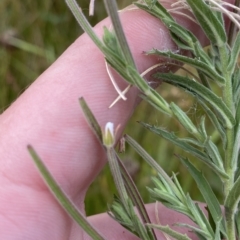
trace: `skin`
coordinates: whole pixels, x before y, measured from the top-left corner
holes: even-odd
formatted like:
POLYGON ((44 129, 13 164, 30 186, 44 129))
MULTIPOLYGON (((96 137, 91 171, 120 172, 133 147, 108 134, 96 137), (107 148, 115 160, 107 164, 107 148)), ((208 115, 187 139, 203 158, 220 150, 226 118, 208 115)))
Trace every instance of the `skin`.
MULTIPOLYGON (((78 101, 79 97, 83 96, 103 128, 108 121, 121 125, 120 134, 139 101, 137 89, 132 88, 127 95, 128 100, 118 102, 113 108, 108 109, 109 104, 116 98, 117 94, 110 81, 105 68, 103 56, 86 34, 83 34, 5 111, 0 117, 0 157, 0 239, 8 240, 49 239, 59 240, 64 239, 91 239, 79 228, 60 206, 47 188, 26 149, 28 143, 33 146, 59 184, 83 213, 84 211, 84 197, 89 186, 106 163, 106 156, 104 151, 87 124, 81 111, 78 101)), ((122 23, 132 52, 140 73, 160 60, 153 57, 143 56, 142 51, 150 49, 154 47, 160 49, 175 49, 165 28, 158 20, 139 10, 121 12, 122 23)), ((105 214, 89 217, 90 222, 108 239, 138 239, 120 226, 105 214)), ((184 216, 171 212, 159 204, 158 209, 161 224, 170 224, 181 221, 189 222, 184 216)), ((199 30, 197 26, 187 20, 179 19, 183 24, 194 31, 204 44, 206 44, 203 34, 199 30)), ((94 27, 97 34, 101 37, 103 26, 110 27, 110 20, 106 19, 94 27)), ((154 204, 146 206, 152 219, 156 223, 156 213, 154 204)), ((117 76, 117 81, 121 89, 126 88, 126 83, 117 76)), ((162 234, 157 232, 159 239, 163 239, 162 234)))

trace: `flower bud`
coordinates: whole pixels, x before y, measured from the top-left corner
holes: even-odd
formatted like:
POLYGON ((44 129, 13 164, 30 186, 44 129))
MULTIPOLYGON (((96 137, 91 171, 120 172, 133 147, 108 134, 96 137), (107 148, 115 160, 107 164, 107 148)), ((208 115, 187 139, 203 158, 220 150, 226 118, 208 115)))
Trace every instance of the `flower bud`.
POLYGON ((115 143, 115 139, 114 124, 112 122, 108 122, 105 126, 105 129, 103 133, 103 143, 107 148, 112 147, 113 147, 115 143))

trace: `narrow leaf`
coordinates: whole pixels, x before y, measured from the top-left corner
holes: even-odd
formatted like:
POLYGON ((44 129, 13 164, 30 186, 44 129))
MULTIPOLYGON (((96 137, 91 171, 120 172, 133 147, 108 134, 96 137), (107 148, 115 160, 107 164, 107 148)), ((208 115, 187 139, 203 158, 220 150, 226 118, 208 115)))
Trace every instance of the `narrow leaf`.
POLYGON ((144 94, 140 94, 140 97, 150 104, 151 105, 156 109, 165 114, 169 116, 173 115, 172 114, 172 112, 168 103, 163 99, 159 93, 158 93, 153 89, 151 89, 151 95, 153 96, 149 97, 150 96, 146 97, 144 94))
MULTIPOLYGON (((155 4, 154 3, 154 7, 148 0, 148 6, 135 2, 134 5, 135 5, 139 8, 158 18, 161 19, 166 19, 170 21, 174 21, 173 17, 168 12, 157 0, 155 4)), ((145 2, 147 2, 146 0, 145 2)))
POLYGON ((104 0, 105 6, 110 17, 116 34, 117 39, 127 63, 133 67, 136 68, 134 60, 132 55, 123 30, 120 20, 116 1, 108 0, 104 0))
POLYGON ((237 165, 238 157, 239 157, 239 153, 240 147, 239 149, 240 143, 240 103, 239 101, 236 111, 236 119, 235 134, 235 138, 233 152, 233 158, 232 156, 233 160, 233 169, 236 169, 237 165))
POLYGON ((213 219, 216 224, 222 219, 222 213, 220 205, 211 187, 203 175, 186 159, 180 157, 181 162, 185 165, 188 170, 189 171, 196 182, 199 189, 202 195, 206 202, 213 219))
POLYGON ((114 194, 114 199, 113 203, 109 206, 108 207, 109 211, 108 214, 119 223, 126 228, 131 232, 132 232, 135 234, 136 234, 136 230, 133 225, 132 220, 130 215, 126 210, 123 204, 120 199, 116 196, 114 194))
POLYGON ((240 201, 240 175, 235 182, 229 193, 226 198, 225 202, 224 206, 225 205, 227 209, 225 210, 229 211, 229 210, 233 213, 235 213, 237 209, 238 205, 240 201))
POLYGON ((184 140, 179 139, 174 133, 171 133, 167 131, 164 129, 155 127, 145 123, 140 122, 142 125, 154 133, 161 136, 162 137, 171 142, 175 145, 181 148, 185 151, 191 154, 196 157, 200 160, 205 164, 209 166, 220 178, 227 179, 229 178, 227 174, 221 169, 211 162, 207 155, 203 152, 189 144, 183 139, 184 140))
POLYGON ((208 139, 205 144, 205 149, 207 153, 211 159, 218 167, 224 171, 223 162, 223 161, 218 148, 212 141, 212 140, 208 138, 208 139))
POLYGON ((116 153, 113 147, 109 148, 107 148, 107 155, 108 161, 113 179, 119 195, 120 197, 120 199, 124 206, 127 212, 128 210, 129 212, 128 206, 128 202, 127 204, 128 198, 128 194, 127 194, 123 179, 121 173, 120 169, 116 155, 116 153))
POLYGON ((79 102, 85 117, 89 125, 96 136, 101 143, 102 143, 102 131, 99 124, 98 123, 95 117, 90 109, 87 104, 83 97, 82 96, 79 100, 79 102))
MULTIPOLYGON (((201 217, 201 218, 205 225, 208 230, 208 231, 212 237, 213 235, 214 237, 214 232, 212 227, 210 223, 209 217, 208 215, 208 219, 207 217, 204 213, 202 209, 199 207, 198 203, 195 203, 196 209, 197 209, 199 214, 201 217)), ((219 226, 219 223, 222 221, 219 221, 218 224, 219 226)), ((210 215, 212 214, 208 214, 210 215)))
MULTIPOLYGON (((151 223, 150 219, 147 212, 142 198, 134 182, 129 174, 126 169, 124 165, 117 155, 116 155, 119 164, 126 188, 133 202, 136 207, 143 222, 144 223, 151 223)), ((153 239, 157 239, 157 238, 154 231, 150 229, 152 236, 153 239)))
POLYGON ((235 105, 237 105, 239 103, 240 97, 240 80, 239 82, 240 76, 240 67, 237 67, 232 77, 233 91, 233 97, 235 105))
POLYGON ((93 29, 84 15, 81 8, 80 8, 75 0, 66 0, 66 2, 69 8, 73 14, 79 24, 85 32, 89 35, 92 40, 98 47, 102 51, 104 51, 104 47, 102 43, 97 36, 93 30, 93 29))
POLYGON ((227 128, 231 129, 234 125, 235 124, 235 120, 230 110, 226 105, 223 100, 206 87, 199 83, 186 77, 175 75, 172 73, 155 73, 154 76, 170 84, 178 86, 186 90, 193 95, 201 98, 211 105, 222 117, 225 121, 224 124, 225 124, 227 128))
POLYGON ((186 196, 186 204, 188 208, 191 213, 192 217, 191 218, 204 232, 206 232, 207 235, 211 235, 208 230, 206 224, 205 226, 205 221, 201 213, 201 209, 199 209, 197 203, 193 202, 193 201, 189 195, 188 193, 186 196))
POLYGON ((203 238, 204 239, 212 239, 212 236, 211 236, 204 230, 198 228, 198 227, 190 225, 191 224, 176 224, 177 226, 184 227, 189 229, 193 232, 197 234, 199 236, 200 234, 203 238))
POLYGON ((177 189, 171 179, 161 167, 144 149, 133 139, 130 136, 126 135, 124 137, 125 139, 142 158, 154 169, 168 182, 169 186, 171 186, 171 189, 173 189, 176 195, 180 198, 181 198, 181 195, 179 194, 177 189))
POLYGON ((178 120, 185 129, 191 134, 195 136, 199 134, 199 133, 196 127, 191 120, 184 111, 175 104, 172 102, 170 105, 173 113, 178 120))
POLYGON ((202 60, 198 57, 192 58, 185 56, 183 56, 179 54, 175 54, 174 52, 170 51, 162 51, 155 49, 154 49, 147 52, 145 53, 148 54, 153 54, 162 56, 167 57, 171 59, 173 59, 189 65, 192 66, 206 74, 210 79, 218 82, 221 84, 225 84, 225 80, 222 76, 217 73, 213 66, 201 61, 202 60))
POLYGON ((104 31, 103 38, 102 38, 105 45, 108 49, 109 49, 121 59, 124 59, 124 57, 118 42, 116 36, 117 35, 113 32, 109 31, 107 27, 104 26, 104 31))
MULTIPOLYGON (((179 203, 178 205, 179 200, 175 197, 170 195, 167 193, 162 191, 158 191, 157 189, 152 190, 150 189, 147 190, 150 192, 151 197, 155 200, 162 202, 162 203, 166 202, 173 206, 178 206, 179 208, 179 203)), ((182 207, 181 204, 180 207, 182 207)))
POLYGON ((240 33, 239 31, 237 35, 233 46, 231 52, 229 64, 227 68, 227 70, 231 73, 233 72, 236 64, 237 64, 240 51, 240 33))
POLYGON ((205 112, 208 116, 213 125, 219 133, 221 137, 221 139, 223 143, 224 149, 226 145, 226 135, 224 129, 220 123, 214 112, 209 108, 205 102, 200 99, 198 99, 198 100, 203 108, 205 112))
POLYGON ((236 224, 235 224, 237 228, 237 232, 239 237, 240 235, 240 211, 238 211, 235 216, 235 220, 236 224))
POLYGON ((35 151, 31 146, 28 146, 28 150, 37 167, 46 183, 49 188, 52 192, 55 197, 68 214, 72 217, 83 230, 93 239, 99 240, 103 240, 104 239, 91 225, 87 220, 85 216, 80 212, 74 204, 64 192, 57 183, 40 158, 35 151))
POLYGON ((147 224, 147 226, 153 228, 158 229, 167 234, 175 239, 180 240, 191 240, 186 234, 182 234, 172 229, 167 225, 165 226, 153 224, 147 224))
POLYGON ((213 44, 218 46, 219 47, 223 46, 227 41, 227 38, 224 26, 220 20, 219 22, 219 20, 214 13, 207 4, 203 1, 190 0, 186 0, 186 1, 191 8, 196 18, 196 19, 202 28, 206 35, 212 43, 213 44))

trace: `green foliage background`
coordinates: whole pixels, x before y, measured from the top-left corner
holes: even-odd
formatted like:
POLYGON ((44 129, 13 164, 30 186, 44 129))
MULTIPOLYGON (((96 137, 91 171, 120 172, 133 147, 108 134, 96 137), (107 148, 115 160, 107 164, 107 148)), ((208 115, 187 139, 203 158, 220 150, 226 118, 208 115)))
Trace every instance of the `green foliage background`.
MULTIPOLYGON (((48 0, 36 1, 32 1, 0 0, 0 94, 0 108, 2 113, 21 93, 28 86, 79 36, 82 32, 65 3, 65 1, 48 0), (15 36, 15 42, 10 38, 11 34, 15 36)), ((134 114, 127 127, 126 132, 137 140, 163 167, 170 175, 172 171, 179 172, 179 179, 185 191, 190 193, 194 200, 202 200, 191 178, 185 169, 179 163, 174 153, 182 154, 181 150, 175 148, 167 142, 156 137, 151 133, 141 127, 136 121, 144 121, 160 126, 169 127, 173 130, 184 135, 187 133, 182 132, 181 126, 171 122, 168 118, 158 114, 150 107, 146 103, 142 103, 134 114)), ((108 167, 106 167, 93 184, 87 194, 86 201, 86 211, 88 215, 106 211, 107 207, 107 202, 111 202, 113 195, 115 191, 108 167)), ((151 185, 150 175, 155 174, 133 151, 127 147, 126 152, 119 155, 127 162, 129 169, 137 183, 145 201, 151 201, 145 187, 151 185)), ((189 97, 175 88, 171 88, 166 86, 160 86, 160 90, 164 96, 184 107, 194 118, 198 118, 199 110, 196 104, 191 105, 193 101, 189 97)), ((88 19, 93 26, 107 15, 102 0, 95 1, 95 16, 88 19)), ((214 180, 215 176, 212 172, 205 172, 217 193, 222 187, 216 185, 214 180)), ((78 1, 84 12, 88 15, 88 0, 78 1)), ((126 6, 132 1, 126 0, 124 1, 119 1, 119 8, 126 6)), ((149 49, 139 49, 139 51, 147 50, 149 49)))

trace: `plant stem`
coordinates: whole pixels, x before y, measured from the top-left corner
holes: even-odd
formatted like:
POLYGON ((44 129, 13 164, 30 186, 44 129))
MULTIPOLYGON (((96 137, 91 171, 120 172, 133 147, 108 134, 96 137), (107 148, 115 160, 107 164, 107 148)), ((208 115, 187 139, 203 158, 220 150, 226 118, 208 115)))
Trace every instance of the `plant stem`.
POLYGON ((235 232, 235 224, 234 217, 235 213, 230 209, 224 209, 226 210, 225 214, 226 218, 226 225, 228 240, 234 240, 236 239, 235 232))
POLYGON ((99 49, 103 50, 104 46, 102 42, 99 39, 93 30, 90 24, 84 15, 81 8, 78 5, 76 1, 77 0, 66 0, 66 2, 69 8, 73 14, 79 24, 85 32, 89 35, 93 42, 97 45, 99 49))
MULTIPOLYGON (((219 47, 219 53, 221 61, 222 73, 226 81, 226 85, 223 89, 223 98, 225 103, 229 109, 233 114, 234 117, 235 115, 235 111, 233 99, 231 75, 227 69, 228 63, 228 51, 226 45, 219 47)), ((227 128, 226 126, 227 144, 225 156, 225 161, 224 163, 226 172, 229 176, 229 180, 225 182, 225 197, 229 192, 233 185, 234 181, 234 177, 235 169, 233 169, 233 165, 232 160, 233 162, 232 156, 233 152, 234 140, 234 128, 227 128)))
MULTIPOLYGON (((234 166, 233 161, 234 136, 234 128, 226 128, 227 143, 225 155, 225 159, 224 163, 226 172, 229 177, 229 179, 224 182, 224 190, 225 200, 233 186, 234 182, 234 177, 236 169, 235 170, 236 166, 234 166)), ((225 78, 226 82, 226 86, 224 87, 223 94, 223 98, 225 103, 231 111, 235 117, 235 112, 233 99, 232 88, 231 73, 227 70, 228 62, 228 51, 226 46, 222 46, 220 47, 219 48, 219 53, 221 61, 223 77, 225 78)), ((234 214, 233 209, 226 209, 226 227, 227 235, 229 240, 235 240, 236 238, 235 233, 234 214)))
POLYGON ((131 65, 132 67, 136 68, 136 66, 132 55, 125 35, 121 24, 118 12, 117 4, 115 0, 104 0, 104 3, 109 16, 110 16, 112 23, 114 27, 114 32, 115 30, 118 41, 127 63, 131 65))
POLYGON ((125 207, 126 211, 129 211, 128 203, 128 196, 124 183, 121 173, 114 148, 110 147, 111 148, 107 148, 107 153, 108 161, 112 175, 114 179, 115 184, 121 200, 125 207))

